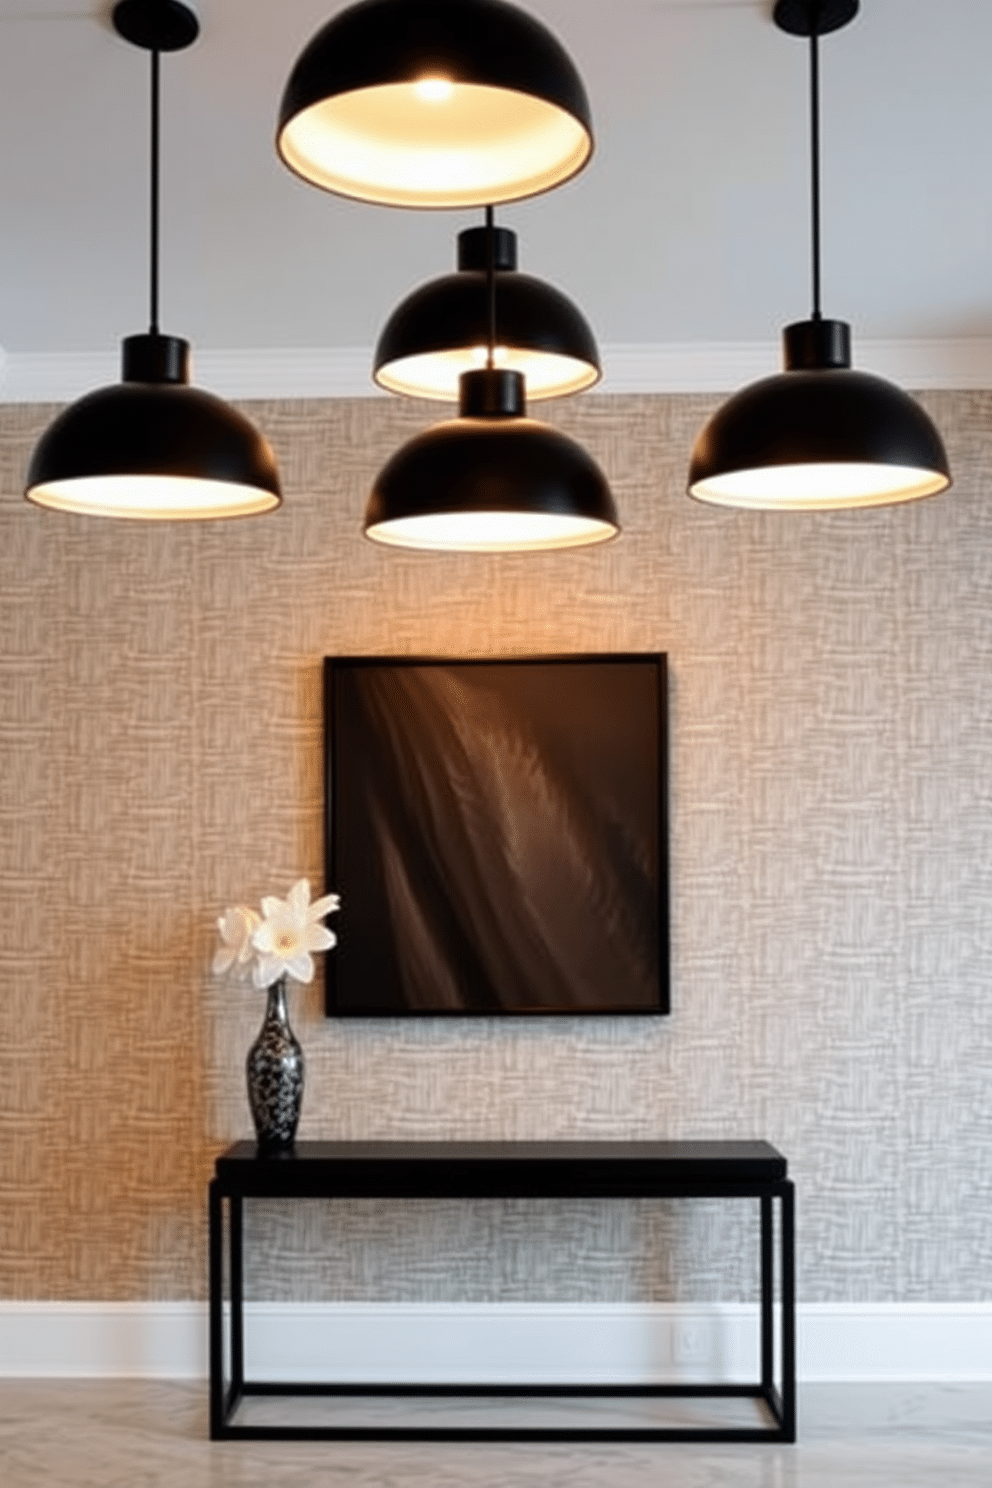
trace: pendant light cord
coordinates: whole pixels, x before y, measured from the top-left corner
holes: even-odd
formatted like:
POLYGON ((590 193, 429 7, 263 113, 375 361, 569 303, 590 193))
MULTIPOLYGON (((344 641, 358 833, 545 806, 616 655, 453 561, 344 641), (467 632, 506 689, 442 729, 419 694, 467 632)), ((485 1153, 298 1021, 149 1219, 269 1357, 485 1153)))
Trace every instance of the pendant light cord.
POLYGON ((150 286, 149 332, 153 335, 159 335, 159 139, 160 51, 153 48, 150 53, 151 65, 150 174, 150 286))
POLYGON ((495 364, 496 314, 495 232, 493 207, 489 204, 485 210, 486 242, 487 246, 486 265, 487 309, 487 352, 486 367, 491 370, 495 364))
POLYGON ((810 96, 811 202, 812 288, 812 320, 817 321, 822 319, 821 303, 820 186, 819 91, 819 53, 818 49, 819 5, 815 2, 812 8, 812 26, 810 36, 810 96))

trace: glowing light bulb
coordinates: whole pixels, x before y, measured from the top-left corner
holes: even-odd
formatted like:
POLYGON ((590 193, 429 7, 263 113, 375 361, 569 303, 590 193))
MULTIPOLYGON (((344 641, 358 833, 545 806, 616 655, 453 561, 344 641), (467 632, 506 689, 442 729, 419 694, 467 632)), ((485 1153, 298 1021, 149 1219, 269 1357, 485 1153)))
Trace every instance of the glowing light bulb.
MULTIPOLYGON (((471 366, 481 368, 488 364, 489 356, 488 348, 484 345, 478 345, 467 350, 467 360, 471 366)), ((493 365, 502 366, 509 365, 510 361, 509 349, 504 346, 496 346, 493 350, 493 365)))
POLYGON ((447 101, 453 93, 454 85, 450 80, 442 77, 427 77, 418 80, 414 85, 414 90, 418 98, 428 103, 439 103, 447 101))

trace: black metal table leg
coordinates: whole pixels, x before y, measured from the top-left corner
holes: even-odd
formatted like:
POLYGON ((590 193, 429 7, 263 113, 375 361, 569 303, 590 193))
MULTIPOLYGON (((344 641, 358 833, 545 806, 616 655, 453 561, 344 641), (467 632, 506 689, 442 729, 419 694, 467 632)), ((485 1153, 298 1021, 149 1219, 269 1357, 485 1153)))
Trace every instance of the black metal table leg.
POLYGON ((782 1305, 782 1372, 783 1434, 786 1441, 795 1442, 797 1434, 795 1309, 795 1244, 794 1240, 795 1190, 792 1180, 784 1180, 781 1193, 782 1305))
POLYGON ((223 1198, 216 1178, 209 1183, 208 1197, 209 1303, 209 1392, 210 1436, 214 1441, 221 1436, 225 1418, 225 1397, 223 1331, 223 1216, 222 1212, 223 1198))
POLYGON ((243 1200, 238 1194, 230 1197, 230 1297, 231 1319, 230 1331, 231 1349, 231 1376, 232 1398, 241 1394, 244 1384, 244 1297, 243 1274, 243 1200))
POLYGON ((761 1383, 766 1392, 774 1386, 774 1265, 773 1230, 774 1226, 773 1203, 771 1196, 763 1196, 760 1200, 760 1247, 761 1303, 760 1326, 761 1354, 761 1383))

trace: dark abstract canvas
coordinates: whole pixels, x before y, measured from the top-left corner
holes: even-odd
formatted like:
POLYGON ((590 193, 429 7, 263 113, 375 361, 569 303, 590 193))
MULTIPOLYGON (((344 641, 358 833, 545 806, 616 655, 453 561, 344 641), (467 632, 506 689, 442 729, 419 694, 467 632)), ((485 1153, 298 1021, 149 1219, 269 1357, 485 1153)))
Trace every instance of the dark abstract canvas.
POLYGON ((328 659, 326 665, 328 882, 342 896, 337 949, 327 960, 330 1015, 659 1013, 668 1011, 667 839, 665 802, 666 712, 665 658, 656 654, 477 661, 365 658, 328 659))

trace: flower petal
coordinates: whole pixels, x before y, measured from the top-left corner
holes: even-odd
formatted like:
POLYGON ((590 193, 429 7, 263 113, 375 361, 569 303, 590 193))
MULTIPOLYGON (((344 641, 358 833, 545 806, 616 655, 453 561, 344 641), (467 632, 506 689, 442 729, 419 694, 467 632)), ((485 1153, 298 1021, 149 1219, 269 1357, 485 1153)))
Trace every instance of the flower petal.
POLYGON ((274 951, 273 925, 267 920, 262 922, 252 934, 252 944, 256 951, 262 954, 270 954, 274 951))
POLYGON ((296 914, 305 918, 310 904, 310 884, 306 878, 301 878, 291 888, 287 896, 287 902, 296 914))
POLYGON ((285 905, 284 901, 275 896, 264 896, 261 901, 261 906, 263 917, 267 919, 272 916, 276 915, 285 905))
POLYGON ((284 974, 285 968, 282 958, 275 955, 257 958, 253 968, 253 981, 256 988, 263 989, 268 988, 284 974))
POLYGON ((284 963, 286 972, 299 982, 309 984, 313 979, 315 969, 313 960, 309 953, 304 950, 284 963))
POLYGON ((230 906, 218 920, 217 925, 223 943, 214 956, 213 963, 214 974, 225 974, 236 968, 243 968, 251 959, 254 953, 251 942, 251 936, 259 917, 245 906, 230 906))
POLYGON ((307 926, 303 940, 303 944, 308 952, 327 950, 335 944, 336 937, 324 926, 319 924, 307 926))
POLYGON ((212 971, 214 975, 219 976, 225 975, 235 963, 236 953, 233 948, 228 945, 222 945, 216 950, 212 962, 212 971))
POLYGON ((226 944, 233 944, 239 940, 241 923, 238 914, 237 907, 229 907, 217 921, 218 932, 226 944))
POLYGON ((334 892, 320 898, 311 905, 307 912, 307 919, 311 922, 322 920, 325 915, 337 911, 340 906, 340 896, 334 892))

